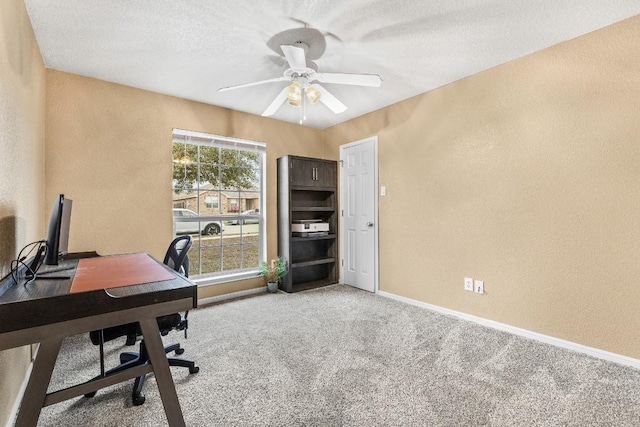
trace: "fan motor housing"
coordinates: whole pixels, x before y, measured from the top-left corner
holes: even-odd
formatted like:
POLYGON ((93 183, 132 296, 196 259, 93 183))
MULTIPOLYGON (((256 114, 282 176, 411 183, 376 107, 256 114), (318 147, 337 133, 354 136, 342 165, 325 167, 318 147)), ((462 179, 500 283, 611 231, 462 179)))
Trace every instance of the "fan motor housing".
POLYGON ((267 43, 268 47, 280 56, 284 56, 280 46, 287 45, 298 47, 305 49, 305 55, 307 59, 319 59, 326 50, 326 41, 324 36, 319 30, 312 28, 307 27, 303 28, 296 28, 283 31, 272 36, 267 43))

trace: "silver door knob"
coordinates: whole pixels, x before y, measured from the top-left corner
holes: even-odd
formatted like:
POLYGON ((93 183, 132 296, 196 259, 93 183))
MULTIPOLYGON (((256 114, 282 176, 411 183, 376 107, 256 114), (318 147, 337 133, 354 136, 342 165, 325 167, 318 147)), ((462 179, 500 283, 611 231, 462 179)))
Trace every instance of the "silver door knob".
POLYGON ((373 222, 367 222, 367 227, 372 228, 374 224, 373 222))

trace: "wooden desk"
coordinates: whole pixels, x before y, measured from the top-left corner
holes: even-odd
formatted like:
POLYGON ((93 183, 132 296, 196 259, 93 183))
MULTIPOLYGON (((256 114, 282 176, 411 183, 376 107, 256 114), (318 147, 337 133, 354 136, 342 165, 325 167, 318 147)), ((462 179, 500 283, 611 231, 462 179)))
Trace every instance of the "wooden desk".
MULTIPOLYGON (((57 268, 70 267, 75 269, 53 273, 58 276, 67 274, 71 279, 55 280, 39 279, 25 286, 22 282, 9 288, 0 298, 0 351, 29 344, 40 343, 16 422, 16 426, 35 426, 43 407, 94 391, 154 371, 169 426, 185 426, 183 417, 156 321, 157 317, 191 309, 197 305, 197 286, 154 259, 158 266, 171 273, 171 280, 147 281, 143 277, 153 277, 130 265, 133 271, 143 275, 131 285, 75 292, 70 291, 79 260, 61 261, 57 268), (64 337, 131 322, 139 322, 151 361, 150 365, 138 366, 122 372, 50 393, 46 391, 64 337)), ((92 259, 98 264, 113 261, 112 256, 92 259)), ((84 272, 84 276, 96 274, 96 280, 105 279, 99 268, 96 273, 84 272)), ((47 271, 50 267, 41 269, 41 273, 47 271)))

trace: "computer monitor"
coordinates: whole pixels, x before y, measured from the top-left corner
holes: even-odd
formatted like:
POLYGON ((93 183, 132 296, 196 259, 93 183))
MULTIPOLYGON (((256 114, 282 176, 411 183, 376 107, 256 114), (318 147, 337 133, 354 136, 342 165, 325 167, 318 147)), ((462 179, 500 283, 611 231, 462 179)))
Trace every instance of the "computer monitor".
POLYGON ((56 199, 53 205, 48 227, 47 240, 47 248, 44 263, 47 265, 57 265, 60 256, 65 255, 68 251, 69 230, 72 204, 72 200, 66 198, 61 193, 56 199))

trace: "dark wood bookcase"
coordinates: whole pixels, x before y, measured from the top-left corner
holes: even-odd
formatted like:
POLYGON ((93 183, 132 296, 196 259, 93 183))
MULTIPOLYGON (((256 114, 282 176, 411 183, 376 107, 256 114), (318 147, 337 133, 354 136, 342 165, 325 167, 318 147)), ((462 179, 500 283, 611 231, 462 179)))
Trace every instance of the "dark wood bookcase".
POLYGON ((278 254, 287 261, 289 269, 279 288, 287 292, 294 292, 337 283, 337 238, 337 210, 336 203, 337 163, 334 161, 288 155, 277 159, 278 187, 278 254), (302 237, 292 235, 292 222, 305 220, 320 220, 329 224, 329 230, 327 235, 302 237))

